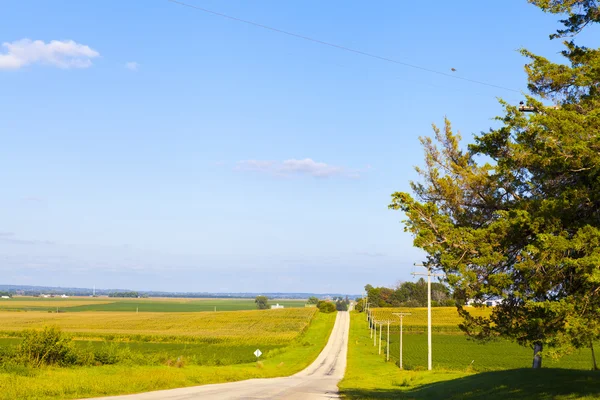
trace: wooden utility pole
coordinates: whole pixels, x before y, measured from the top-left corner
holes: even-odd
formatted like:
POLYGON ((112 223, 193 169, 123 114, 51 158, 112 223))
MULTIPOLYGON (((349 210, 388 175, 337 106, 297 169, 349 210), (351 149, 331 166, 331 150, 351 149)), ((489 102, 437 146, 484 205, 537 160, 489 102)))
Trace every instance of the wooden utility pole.
POLYGON ((427 283, 428 303, 427 307, 428 313, 427 312, 428 320, 428 370, 432 370, 432 333, 431 310, 431 276, 443 276, 443 274, 438 274, 432 273, 430 266, 421 264, 413 264, 416 266, 421 266, 427 268, 427 273, 412 273, 413 276, 420 275, 427 275, 427 283))

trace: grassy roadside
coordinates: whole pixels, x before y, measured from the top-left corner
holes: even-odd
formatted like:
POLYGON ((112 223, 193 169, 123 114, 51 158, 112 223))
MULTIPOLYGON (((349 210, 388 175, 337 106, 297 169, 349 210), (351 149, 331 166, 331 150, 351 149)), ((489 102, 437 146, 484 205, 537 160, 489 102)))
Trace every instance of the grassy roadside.
POLYGON ((0 370, 0 400, 29 399, 69 399, 133 393, 205 384, 227 382, 253 378, 264 378, 290 375, 303 369, 315 359, 327 342, 335 321, 335 314, 327 314, 317 313, 308 329, 294 344, 283 349, 281 353, 257 363, 242 364, 227 366, 201 366, 191 365, 180 368, 164 366, 134 366, 118 365, 95 367, 52 368, 12 370, 9 374, 0 370))
POLYGON ((386 363, 382 356, 378 355, 364 320, 364 315, 352 312, 346 375, 339 385, 343 398, 364 400, 375 399, 465 399, 469 400, 546 399, 600 399, 600 373, 589 371, 546 368, 541 370, 523 369, 516 369, 475 374, 464 370, 402 371, 392 362, 386 363))

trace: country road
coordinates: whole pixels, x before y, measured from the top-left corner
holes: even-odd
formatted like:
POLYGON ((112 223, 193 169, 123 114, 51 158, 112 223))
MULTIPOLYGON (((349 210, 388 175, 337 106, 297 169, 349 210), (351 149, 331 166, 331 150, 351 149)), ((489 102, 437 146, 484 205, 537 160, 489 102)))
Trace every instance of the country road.
POLYGON ((301 372, 289 377, 262 379, 254 379, 230 383, 216 384, 150 392, 130 395, 95 398, 95 400, 179 400, 200 399, 204 400, 245 399, 286 399, 299 400, 334 399, 339 398, 337 384, 343 377, 345 372, 350 321, 348 312, 338 312, 333 330, 326 346, 314 362, 301 372))

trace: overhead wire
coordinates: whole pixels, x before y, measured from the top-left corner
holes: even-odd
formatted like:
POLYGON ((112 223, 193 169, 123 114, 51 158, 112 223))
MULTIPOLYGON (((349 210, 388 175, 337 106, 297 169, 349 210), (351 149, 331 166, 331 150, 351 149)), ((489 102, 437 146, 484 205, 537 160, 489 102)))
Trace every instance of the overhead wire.
POLYGON ((257 27, 293 37, 330 47, 360 55, 419 70, 444 76, 450 78, 513 92, 520 93, 522 91, 507 87, 478 80, 467 78, 437 70, 413 64, 400 61, 390 58, 359 50, 333 43, 273 27, 252 21, 236 17, 177 0, 167 0, 169 2, 217 16, 239 22, 257 27))

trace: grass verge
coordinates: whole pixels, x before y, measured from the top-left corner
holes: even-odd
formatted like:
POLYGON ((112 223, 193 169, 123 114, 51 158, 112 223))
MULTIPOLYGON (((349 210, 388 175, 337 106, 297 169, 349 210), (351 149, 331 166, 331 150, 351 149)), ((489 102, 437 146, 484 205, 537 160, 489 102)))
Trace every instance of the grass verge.
POLYGON ((556 399, 565 400, 584 399, 600 399, 600 373, 591 371, 544 368, 540 370, 524 369, 517 369, 487 372, 476 374, 461 370, 401 371, 393 362, 385 363, 383 356, 377 354, 377 350, 369 336, 363 314, 351 313, 351 324, 349 340, 348 359, 345 377, 339 385, 343 398, 364 400, 375 399, 456 399, 477 400, 538 399, 545 400, 556 399))
POLYGON ((49 368, 35 369, 20 367, 0 367, 0 400, 29 399, 66 399, 94 397, 142 392, 214 383, 229 382, 253 378, 264 378, 291 375, 305 368, 316 358, 327 342, 335 321, 335 314, 327 314, 317 313, 307 331, 290 345, 282 349, 280 353, 260 362, 227 366, 200 366, 190 365, 179 368, 175 366, 139 366, 113 365, 97 367, 49 368))

